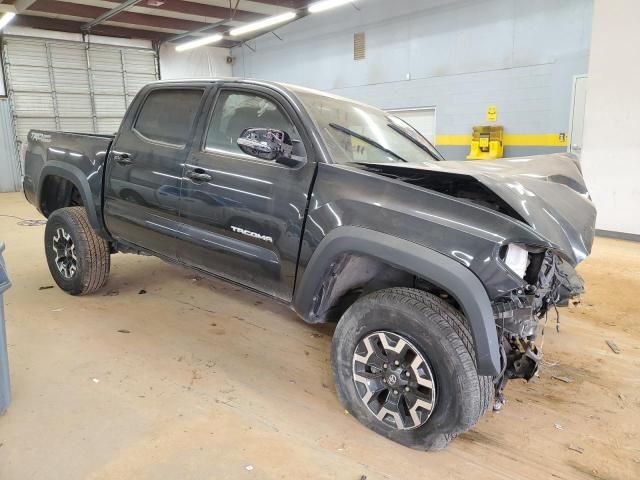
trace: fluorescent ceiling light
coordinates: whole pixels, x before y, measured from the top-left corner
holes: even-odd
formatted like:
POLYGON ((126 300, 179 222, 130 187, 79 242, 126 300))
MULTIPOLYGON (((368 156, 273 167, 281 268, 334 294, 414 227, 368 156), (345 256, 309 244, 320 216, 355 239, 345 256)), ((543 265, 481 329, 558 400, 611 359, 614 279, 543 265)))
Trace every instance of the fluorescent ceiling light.
POLYGON ((283 14, 271 17, 242 26, 231 30, 230 33, 233 36, 238 36, 247 33, 259 30, 275 25, 289 21, 293 19, 297 16, 297 12, 288 12, 283 14))
POLYGON ((15 13, 11 12, 6 12, 0 19, 0 30, 6 26, 16 15, 15 13))
POLYGON ((215 34, 210 36, 209 36, 198 39, 180 44, 175 47, 175 50, 179 52, 191 49, 205 45, 217 42, 223 39, 223 34, 215 34))
POLYGON ((320 12, 344 5, 351 2, 353 0, 324 0, 311 4, 308 8, 309 13, 316 13, 320 12))

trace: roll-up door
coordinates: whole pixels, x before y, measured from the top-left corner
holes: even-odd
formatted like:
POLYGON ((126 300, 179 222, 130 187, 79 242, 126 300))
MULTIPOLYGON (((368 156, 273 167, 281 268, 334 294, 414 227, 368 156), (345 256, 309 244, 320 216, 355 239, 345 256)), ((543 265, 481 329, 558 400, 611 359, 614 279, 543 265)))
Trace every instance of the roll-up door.
POLYGON ((15 36, 5 36, 3 40, 3 60, 17 144, 25 142, 28 131, 34 128, 67 131, 110 134, 116 131, 128 105, 142 86, 158 78, 157 57, 153 50, 147 49, 15 36))

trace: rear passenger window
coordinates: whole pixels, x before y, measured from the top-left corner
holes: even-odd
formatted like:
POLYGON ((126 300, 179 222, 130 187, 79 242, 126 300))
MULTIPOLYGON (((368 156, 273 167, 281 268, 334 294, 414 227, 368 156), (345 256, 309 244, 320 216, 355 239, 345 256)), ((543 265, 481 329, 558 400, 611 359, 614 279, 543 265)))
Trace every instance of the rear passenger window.
POLYGON ((189 134, 203 95, 203 90, 197 89, 168 89, 152 91, 146 98, 134 126, 135 130, 147 139, 177 146, 185 146, 189 139, 189 134))

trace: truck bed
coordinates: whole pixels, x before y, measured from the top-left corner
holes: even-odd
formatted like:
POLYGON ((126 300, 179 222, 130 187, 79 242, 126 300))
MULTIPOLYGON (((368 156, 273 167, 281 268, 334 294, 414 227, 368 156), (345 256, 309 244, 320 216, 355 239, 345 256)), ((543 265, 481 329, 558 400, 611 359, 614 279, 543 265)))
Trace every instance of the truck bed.
POLYGON ((41 210, 41 206, 36 196, 40 182, 44 180, 42 176, 43 170, 53 172, 66 178, 65 173, 72 172, 83 177, 88 181, 91 191, 100 196, 102 177, 102 168, 112 142, 115 135, 107 135, 39 130, 31 130, 28 135, 28 146, 25 156, 25 164, 23 184, 24 192, 28 201, 41 210))
POLYGON ((103 231, 102 216, 102 187, 104 171, 104 165, 115 135, 105 135, 39 130, 31 130, 28 135, 28 145, 25 157, 25 166, 23 182, 23 188, 26 199, 35 206, 47 218, 61 201, 68 205, 86 205, 90 223, 97 232, 103 231), (43 191, 48 193, 42 195, 43 191), (42 188, 47 186, 52 188, 42 188))

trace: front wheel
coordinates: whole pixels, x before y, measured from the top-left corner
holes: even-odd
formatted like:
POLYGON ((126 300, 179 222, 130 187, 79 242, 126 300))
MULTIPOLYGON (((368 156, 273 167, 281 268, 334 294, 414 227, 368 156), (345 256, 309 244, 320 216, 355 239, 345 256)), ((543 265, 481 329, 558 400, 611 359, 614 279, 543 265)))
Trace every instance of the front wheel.
POLYGON ((419 290, 407 288, 392 288, 373 293, 359 299, 345 312, 336 329, 332 343, 333 371, 339 397, 344 406, 363 424, 385 437, 412 448, 424 450, 436 450, 444 448, 456 435, 470 429, 487 410, 493 397, 492 378, 477 374, 472 339, 464 318, 456 309, 438 297, 419 290))
POLYGON ((99 289, 106 283, 110 268, 110 255, 108 242, 97 235, 90 225, 84 207, 69 207, 54 211, 48 219, 45 231, 45 249, 48 266, 54 280, 59 287, 66 292, 73 295, 83 295, 91 293, 99 289))

